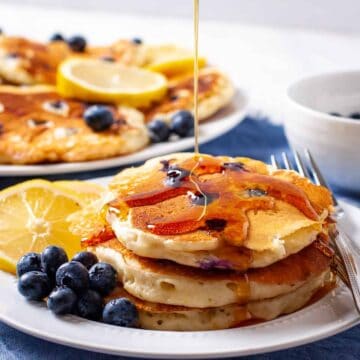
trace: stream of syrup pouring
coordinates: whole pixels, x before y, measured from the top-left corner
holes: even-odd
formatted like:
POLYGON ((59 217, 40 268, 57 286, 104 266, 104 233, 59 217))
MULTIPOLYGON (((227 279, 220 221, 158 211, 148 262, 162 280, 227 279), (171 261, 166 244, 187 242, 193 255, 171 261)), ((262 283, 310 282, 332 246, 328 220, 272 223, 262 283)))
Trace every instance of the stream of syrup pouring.
POLYGON ((194 153, 195 165, 191 170, 189 175, 189 179, 195 186, 197 192, 201 194, 205 200, 202 212, 198 219, 199 221, 205 216, 207 208, 207 198, 200 188, 197 184, 197 182, 193 180, 193 174, 196 169, 199 165, 200 156, 199 145, 199 128, 198 105, 199 70, 198 53, 198 44, 199 22, 199 0, 193 0, 193 23, 194 45, 193 43, 194 51, 194 56, 193 79, 193 105, 194 127, 194 153))
POLYGON ((195 156, 199 156, 199 145, 198 141, 199 133, 198 105, 198 65, 198 40, 199 18, 199 0, 193 0, 193 7, 194 15, 193 13, 194 31, 194 70, 193 68, 194 76, 194 100, 193 98, 194 107, 193 111, 194 115, 194 134, 195 146, 194 148, 195 152, 195 156))

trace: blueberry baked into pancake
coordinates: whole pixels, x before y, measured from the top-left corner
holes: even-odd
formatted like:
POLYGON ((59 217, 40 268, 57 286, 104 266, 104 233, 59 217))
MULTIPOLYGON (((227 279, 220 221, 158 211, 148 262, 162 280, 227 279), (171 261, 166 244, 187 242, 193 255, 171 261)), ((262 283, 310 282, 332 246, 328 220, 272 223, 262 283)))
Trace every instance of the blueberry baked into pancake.
POLYGON ((237 326, 249 320, 269 320, 297 310, 306 305, 317 291, 333 280, 330 269, 333 253, 328 244, 328 233, 334 226, 330 216, 332 209, 332 199, 328 190, 311 182, 292 171, 276 170, 262 162, 246 158, 215 157, 203 154, 183 153, 152 159, 139 167, 126 169, 117 175, 109 185, 109 192, 102 198, 69 217, 72 232, 83 239, 82 243, 102 261, 110 264, 117 270, 119 283, 116 292, 109 297, 125 296, 137 306, 140 326, 149 329, 178 330, 198 330, 221 329, 237 326))
POLYGON ((54 87, 37 85, 30 87, 0 86, 0 163, 7 164, 29 164, 63 162, 74 162, 101 159, 134 152, 146 146, 148 142, 148 136, 142 113, 132 108, 110 105, 90 105, 84 102, 66 99, 59 96, 54 87))

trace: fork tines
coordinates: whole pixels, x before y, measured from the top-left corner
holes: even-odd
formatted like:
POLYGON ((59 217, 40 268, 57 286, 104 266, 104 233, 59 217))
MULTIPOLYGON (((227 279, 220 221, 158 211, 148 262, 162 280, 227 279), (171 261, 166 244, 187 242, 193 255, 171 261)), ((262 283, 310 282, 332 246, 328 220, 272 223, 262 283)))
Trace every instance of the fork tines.
MULTIPOLYGON (((338 237, 338 233, 330 233, 330 245, 334 252, 333 260, 331 266, 332 271, 338 276, 351 291, 357 309, 360 314, 360 293, 359 280, 357 277, 356 271, 354 271, 353 264, 344 260, 352 257, 347 249, 349 244, 344 239, 350 240, 349 239, 344 232, 342 237, 338 237)), ((274 168, 278 169, 283 168, 296 171, 302 176, 307 178, 317 185, 321 185, 325 187, 329 188, 316 163, 309 150, 306 148, 304 152, 306 161, 305 163, 298 152, 294 150, 292 154, 295 166, 292 165, 292 162, 286 152, 281 153, 281 161, 278 160, 275 155, 271 155, 271 163, 274 168), (283 166, 279 166, 280 162, 283 166)), ((338 203, 333 194, 334 209, 335 209, 333 217, 338 220, 344 215, 344 211, 338 203)))

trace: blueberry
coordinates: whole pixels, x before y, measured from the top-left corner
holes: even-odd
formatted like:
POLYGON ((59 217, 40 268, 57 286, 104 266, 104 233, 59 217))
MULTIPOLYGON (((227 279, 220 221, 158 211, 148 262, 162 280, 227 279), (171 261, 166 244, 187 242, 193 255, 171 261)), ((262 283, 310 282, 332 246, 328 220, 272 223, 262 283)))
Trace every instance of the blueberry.
POLYGON ((360 113, 358 112, 353 112, 355 113, 351 113, 349 117, 353 119, 360 119, 360 113))
POLYGON ((164 142, 168 140, 170 134, 170 130, 168 125, 167 124, 167 123, 160 119, 154 119, 147 125, 150 139, 154 143, 164 142))
POLYGON ((71 261, 60 266, 56 273, 56 284, 59 286, 66 286, 72 289, 78 294, 83 292, 87 290, 89 286, 89 277, 88 272, 85 266, 79 262, 75 261, 71 261))
POLYGON ((63 249, 59 247, 55 246, 47 246, 49 247, 45 248, 41 255, 41 262, 43 271, 47 273, 50 278, 54 278, 56 273, 56 272, 60 266, 68 261, 68 259, 67 255, 63 249))
POLYGON ((6 54, 6 57, 10 59, 12 59, 10 58, 14 59, 19 57, 19 53, 17 52, 10 52, 6 54))
POLYGON ((67 42, 69 46, 73 51, 78 52, 84 52, 86 47, 86 41, 84 37, 77 35, 70 37, 67 42))
POLYGON ((105 106, 94 105, 87 108, 83 116, 87 125, 93 130, 98 132, 99 131, 103 131, 109 129, 114 122, 114 118, 112 112, 105 106))
POLYGON ((190 175, 190 171, 187 170, 179 167, 174 166, 170 166, 168 169, 166 178, 165 182, 166 186, 177 187, 181 186, 183 181, 190 175))
POLYGON ((341 117, 341 114, 337 112, 330 112, 329 115, 336 116, 337 117, 341 117))
POLYGON ((198 193, 194 193, 190 194, 190 199, 192 204, 200 206, 203 206, 208 205, 220 197, 219 196, 217 193, 204 193, 196 192, 198 193))
POLYGON ((93 290, 88 290, 83 294, 82 294, 78 301, 77 306, 77 312, 79 316, 87 319, 94 320, 99 320, 101 317, 103 309, 103 299, 100 294, 93 290))
POLYGON ((65 39, 62 34, 58 33, 54 33, 50 38, 49 41, 52 42, 61 41, 65 41, 65 39))
POLYGON ((162 166, 161 171, 165 172, 169 172, 168 171, 170 168, 170 161, 168 160, 161 160, 160 163, 162 166))
POLYGON ((134 44, 138 44, 138 45, 143 43, 143 40, 140 38, 136 37, 132 39, 132 41, 134 44))
POLYGON ((239 162, 227 162, 222 164, 224 169, 228 169, 232 171, 246 171, 245 165, 243 163, 239 162))
POLYGON ((97 263, 98 263, 98 259, 95 254, 94 254, 91 252, 85 251, 77 253, 73 258, 72 261, 77 261, 83 264, 88 270, 94 265, 97 263))
POLYGON ((214 218, 216 219, 209 219, 205 221, 205 222, 207 226, 210 230, 219 231, 225 230, 224 229, 227 224, 227 221, 223 219, 218 219, 214 218))
POLYGON ((117 275, 116 270, 109 264, 100 262, 91 267, 89 271, 90 288, 98 292, 103 295, 107 295, 114 289, 116 285, 117 275))
POLYGON ((115 62, 115 58, 111 56, 102 56, 100 59, 107 62, 115 62))
POLYGON ((194 129, 194 118, 191 112, 184 110, 182 110, 177 112, 172 116, 170 130, 179 136, 182 137, 192 136, 194 129))
POLYGON ((247 192, 249 197, 257 197, 266 196, 267 194, 267 192, 263 190, 255 188, 256 189, 248 189, 247 192))
POLYGON ((31 271, 24 274, 19 278, 18 285, 18 290, 26 299, 31 300, 39 301, 43 299, 48 296, 51 291, 51 282, 49 278, 45 273, 38 271, 31 271))
POLYGON ((55 100, 51 102, 50 101, 50 106, 55 109, 62 109, 66 107, 66 103, 63 101, 59 100, 55 100))
POLYGON ((17 276, 19 277, 25 273, 32 271, 41 271, 41 258, 40 254, 35 253, 30 253, 26 254, 22 257, 21 257, 17 264, 17 269, 16 267, 17 272, 17 276))
POLYGON ((3 31, 1 27, 0 29, 0 35, 4 34, 3 33, 3 31))
POLYGON ((126 327, 135 327, 138 325, 139 317, 137 309, 135 305, 131 301, 126 298, 120 298, 109 301, 111 302, 107 303, 103 311, 103 321, 106 323, 126 327))
POLYGON ((49 310, 50 310, 57 315, 63 315, 71 313, 74 309, 77 301, 77 297, 74 291, 67 287, 59 287, 52 291, 48 298, 47 302, 47 306, 49 310))

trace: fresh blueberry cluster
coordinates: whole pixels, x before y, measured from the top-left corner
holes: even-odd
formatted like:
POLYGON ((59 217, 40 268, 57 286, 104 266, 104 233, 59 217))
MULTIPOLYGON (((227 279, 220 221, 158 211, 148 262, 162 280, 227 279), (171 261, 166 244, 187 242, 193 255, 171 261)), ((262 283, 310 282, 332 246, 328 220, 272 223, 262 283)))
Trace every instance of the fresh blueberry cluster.
POLYGON ((20 259, 17 265, 18 287, 19 292, 28 300, 41 301, 47 298, 47 306, 55 315, 75 314, 84 318, 97 321, 101 320, 109 324, 127 327, 137 326, 138 320, 138 313, 134 304, 126 298, 113 299, 104 306, 104 297, 108 295, 114 290, 117 280, 116 270, 109 264, 99 261, 93 253, 85 251, 75 255, 72 260, 68 262, 68 256, 62 248, 55 246, 49 246, 40 254, 31 252, 25 255, 20 259))
POLYGON ((170 120, 170 125, 165 121, 161 119, 155 119, 148 123, 148 130, 150 138, 153 143, 157 143, 164 142, 168 140, 171 134, 174 134, 181 138, 192 136, 194 133, 194 118, 191 112, 186 110, 180 110, 173 115, 170 120))
POLYGON ((63 41, 65 41, 74 52, 84 52, 86 48, 87 44, 86 40, 83 36, 77 35, 71 36, 70 38, 66 39, 62 34, 58 33, 54 33, 50 38, 50 42, 63 41))

